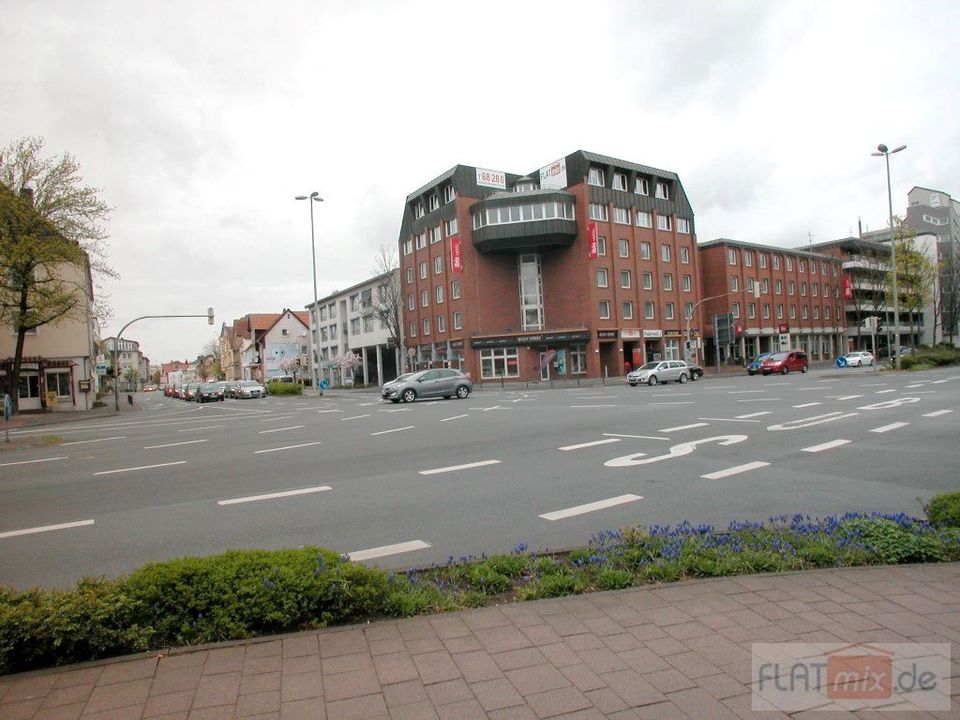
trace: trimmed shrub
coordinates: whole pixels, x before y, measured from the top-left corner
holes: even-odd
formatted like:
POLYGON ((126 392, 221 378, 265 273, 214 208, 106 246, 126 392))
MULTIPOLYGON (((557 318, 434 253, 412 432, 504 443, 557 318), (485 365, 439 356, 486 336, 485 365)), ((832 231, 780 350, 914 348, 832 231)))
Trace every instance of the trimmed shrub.
POLYGON ((940 494, 934 497, 924 508, 926 514, 930 524, 936 527, 947 527, 960 528, 960 492, 940 494))
POLYGON ((288 382, 284 383, 278 382, 268 382, 266 387, 269 395, 289 395, 297 396, 302 395, 303 388, 300 383, 292 383, 288 382))

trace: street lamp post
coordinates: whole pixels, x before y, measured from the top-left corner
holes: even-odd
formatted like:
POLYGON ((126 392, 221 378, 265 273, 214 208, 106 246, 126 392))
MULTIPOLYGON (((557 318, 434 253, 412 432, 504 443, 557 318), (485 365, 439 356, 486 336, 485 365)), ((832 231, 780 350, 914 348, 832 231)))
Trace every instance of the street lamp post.
POLYGON ((898 371, 901 365, 898 324, 899 320, 898 301, 896 248, 893 216, 889 156, 905 149, 907 145, 902 145, 892 150, 888 149, 887 145, 880 143, 877 148, 877 152, 872 152, 873 156, 881 156, 885 158, 888 197, 888 208, 889 212, 892 278, 893 312, 892 324, 894 340, 894 366, 898 371))
POLYGON ((313 203, 324 201, 315 190, 309 196, 303 195, 296 196, 295 200, 307 200, 310 208, 311 246, 313 289, 313 308, 311 314, 312 322, 311 350, 310 363, 312 371, 312 385, 315 391, 319 392, 318 362, 319 354, 318 340, 319 336, 319 318, 317 284, 313 203))

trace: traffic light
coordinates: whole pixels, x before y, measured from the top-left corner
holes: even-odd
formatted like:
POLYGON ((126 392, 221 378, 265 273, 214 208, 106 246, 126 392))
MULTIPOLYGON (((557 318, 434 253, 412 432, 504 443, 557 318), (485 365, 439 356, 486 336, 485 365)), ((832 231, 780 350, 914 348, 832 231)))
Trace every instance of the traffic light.
POLYGON ((214 309, 211 307, 209 307, 207 313, 208 324, 212 326, 214 323, 214 309))
POLYGON ((883 319, 877 316, 876 321, 876 332, 880 334, 883 330, 883 319))

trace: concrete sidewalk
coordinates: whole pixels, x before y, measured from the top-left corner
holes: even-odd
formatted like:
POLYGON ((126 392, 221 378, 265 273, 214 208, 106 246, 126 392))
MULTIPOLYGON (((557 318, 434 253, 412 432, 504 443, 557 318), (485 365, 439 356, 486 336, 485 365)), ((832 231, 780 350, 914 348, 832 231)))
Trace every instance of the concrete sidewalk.
MULTIPOLYGON (((124 719, 307 718, 324 720, 415 719, 655 718, 673 719, 786 718, 779 712, 750 712, 751 642, 960 642, 960 563, 827 570, 694 581, 337 628, 152 654, 0 678, 0 719, 124 719)), ((792 717, 959 718, 960 664, 954 652, 952 711, 932 714, 866 711, 840 714, 798 713, 792 717)))

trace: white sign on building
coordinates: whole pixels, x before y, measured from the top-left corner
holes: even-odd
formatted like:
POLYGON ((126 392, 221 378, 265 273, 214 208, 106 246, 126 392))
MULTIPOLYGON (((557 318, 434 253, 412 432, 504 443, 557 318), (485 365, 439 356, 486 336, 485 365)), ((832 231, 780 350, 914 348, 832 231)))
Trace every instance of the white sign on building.
POLYGON ((567 176, 565 162, 565 157, 539 169, 540 189, 562 189, 567 187, 567 176))
POLYGON ((490 187, 500 189, 506 189, 506 178, 503 172, 486 169, 476 168, 476 182, 478 186, 490 187))

